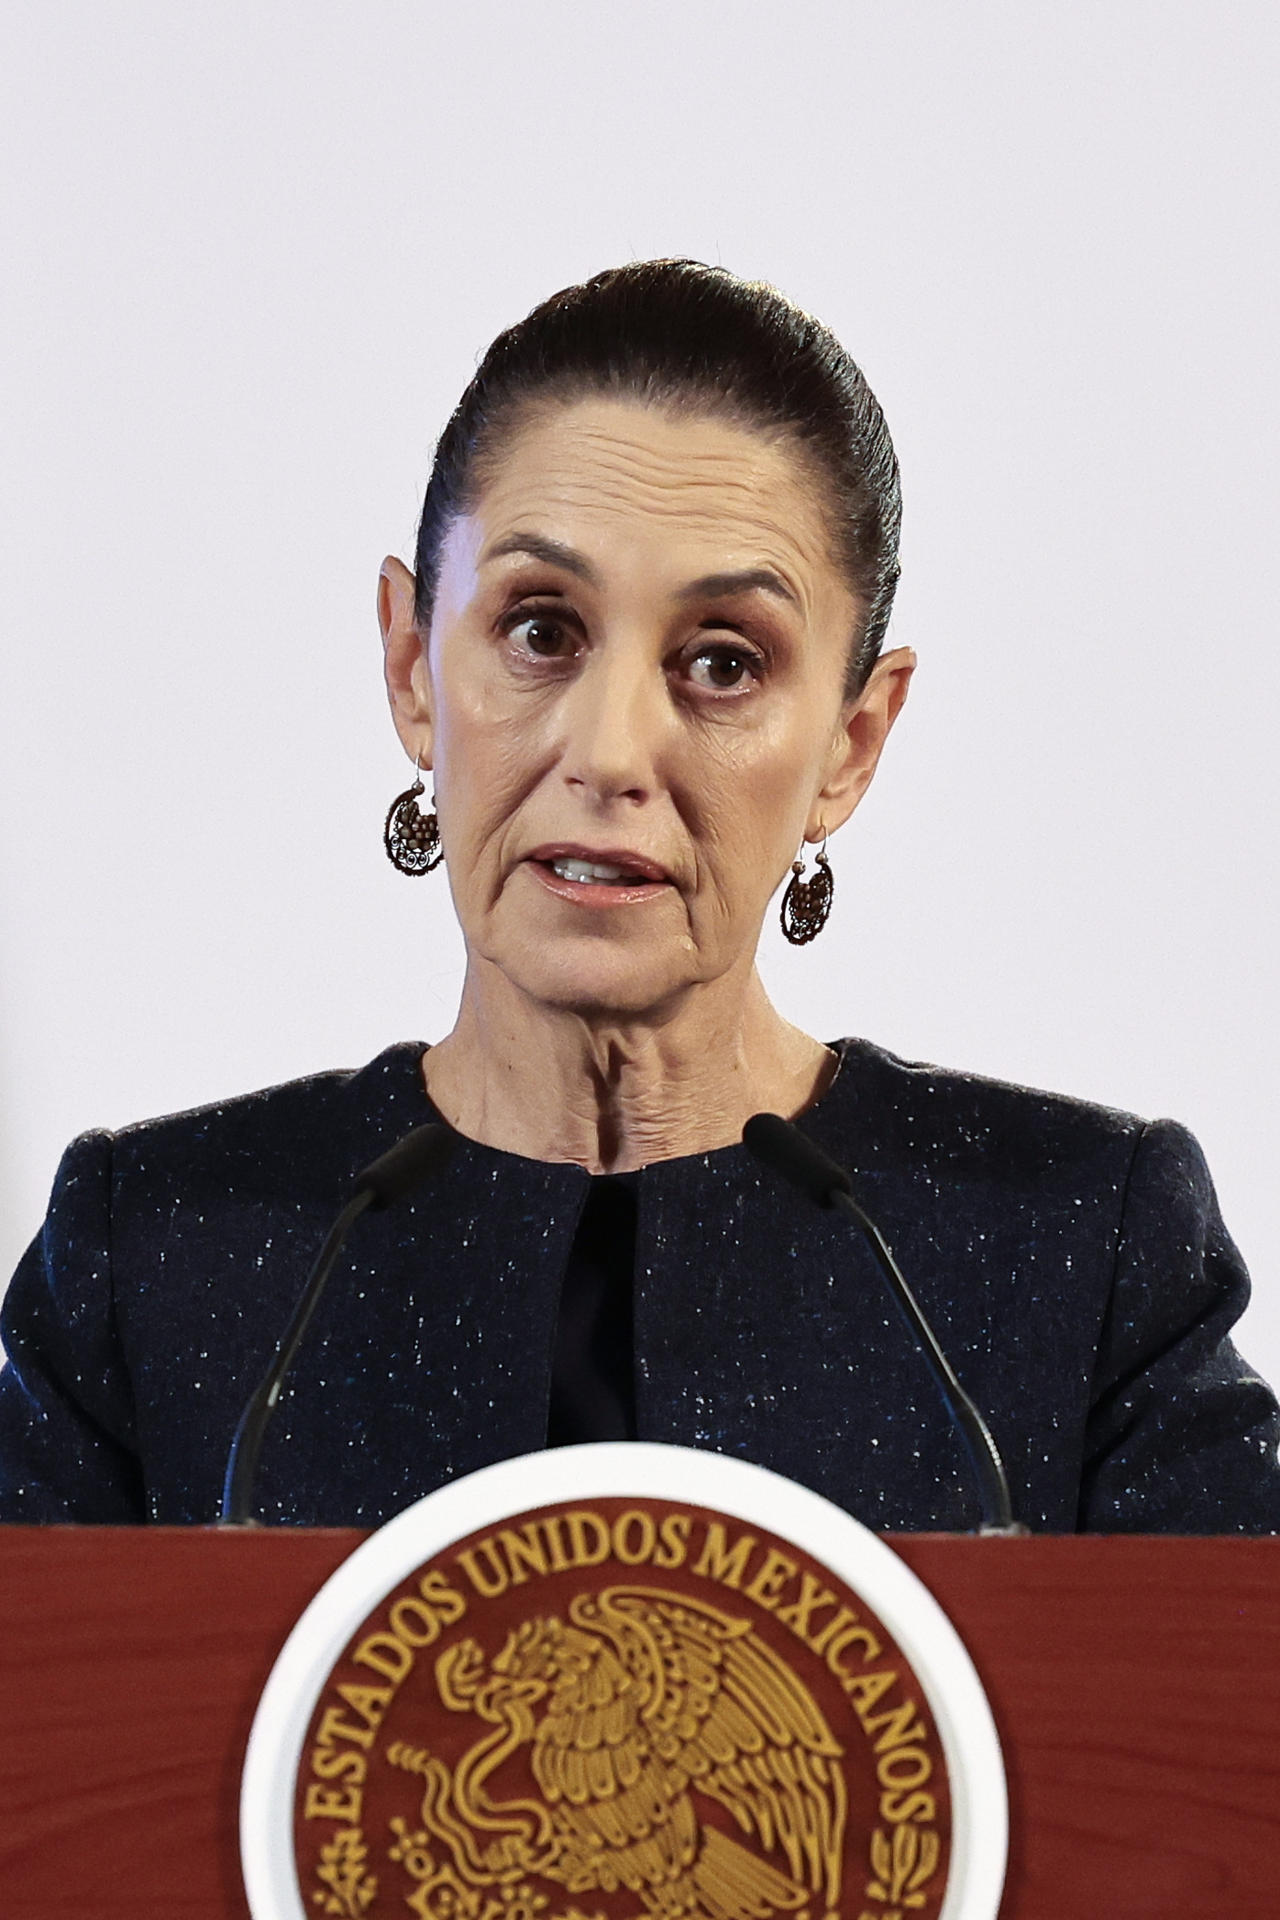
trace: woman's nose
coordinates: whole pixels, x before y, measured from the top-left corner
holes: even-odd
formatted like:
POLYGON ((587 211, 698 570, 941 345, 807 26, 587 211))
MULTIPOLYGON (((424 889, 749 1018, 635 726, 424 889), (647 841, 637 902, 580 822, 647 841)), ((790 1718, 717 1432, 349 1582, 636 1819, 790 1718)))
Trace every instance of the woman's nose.
POLYGON ((612 653, 605 647, 590 661, 571 686, 564 705, 563 772, 567 784, 584 790, 597 802, 623 798, 639 802, 650 797, 656 785, 655 767, 662 731, 665 703, 662 676, 650 663, 619 648, 612 653))

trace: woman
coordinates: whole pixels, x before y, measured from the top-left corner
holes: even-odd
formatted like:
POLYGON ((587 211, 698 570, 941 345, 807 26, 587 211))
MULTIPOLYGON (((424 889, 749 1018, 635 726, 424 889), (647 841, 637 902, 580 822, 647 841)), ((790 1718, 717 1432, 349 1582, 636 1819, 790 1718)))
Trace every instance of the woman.
POLYGON ((378 586, 388 689, 404 751, 435 787, 428 816, 405 794, 388 817, 387 850, 407 873, 430 871, 442 849, 469 956, 458 1021, 438 1046, 394 1046, 370 1064, 73 1145, 6 1310, 0 1444, 6 1518, 205 1521, 215 1516, 228 1443, 344 1189, 359 1167, 433 1113, 460 1135, 446 1170, 399 1207, 361 1221, 296 1362, 262 1461, 258 1511, 276 1521, 374 1524, 457 1473, 558 1440, 635 1435, 742 1454, 806 1482, 878 1527, 967 1527, 977 1516, 969 1465, 862 1248, 746 1157, 742 1124, 761 1108, 791 1116, 854 1176, 1003 1450, 1020 1517, 1034 1527, 1203 1530, 1280 1528, 1276 1405, 1226 1339, 1248 1291, 1194 1143, 1178 1128, 897 1060, 860 1040, 824 1046, 777 1015, 754 969, 761 920, 790 868, 783 923, 799 942, 819 933, 829 899, 828 843, 866 791, 915 665, 908 650, 881 650, 898 573, 899 476, 884 420, 862 376, 830 334, 775 293, 691 262, 652 262, 609 273, 554 298, 491 347, 437 448, 412 573, 388 559, 378 586), (808 880, 797 848, 820 848, 808 880))

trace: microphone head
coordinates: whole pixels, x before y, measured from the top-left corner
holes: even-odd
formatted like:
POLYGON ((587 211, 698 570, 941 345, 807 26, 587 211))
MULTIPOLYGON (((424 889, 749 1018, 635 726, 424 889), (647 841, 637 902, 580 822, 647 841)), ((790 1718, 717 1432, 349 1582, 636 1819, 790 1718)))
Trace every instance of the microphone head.
POLYGON ((365 1191, 371 1193, 370 1209, 377 1210, 387 1207, 409 1193, 433 1170, 444 1162, 452 1151, 456 1140, 453 1130, 443 1123, 436 1121, 422 1124, 409 1132, 358 1175, 353 1185, 353 1194, 365 1191))
POLYGON ((837 1193, 851 1194, 852 1184, 848 1173, 794 1125, 776 1114, 766 1112, 753 1115, 743 1129, 743 1143, 755 1157, 824 1208, 832 1207, 837 1193))

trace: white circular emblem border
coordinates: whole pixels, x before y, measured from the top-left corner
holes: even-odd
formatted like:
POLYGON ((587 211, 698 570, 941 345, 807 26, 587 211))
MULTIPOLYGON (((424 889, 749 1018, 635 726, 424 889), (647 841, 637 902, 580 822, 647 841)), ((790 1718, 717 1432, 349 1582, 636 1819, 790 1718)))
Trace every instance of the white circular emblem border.
POLYGON ((370 1537, 336 1570, 303 1612, 276 1661, 254 1717, 242 1778, 240 1820, 242 1865, 252 1920, 310 1920, 299 1890, 292 1838, 296 1781, 305 1735, 319 1694, 346 1644, 378 1603, 417 1568, 465 1536, 527 1510, 571 1499, 638 1497, 709 1507, 793 1541, 847 1583, 875 1612, 900 1646, 924 1688, 947 1761, 952 1799, 951 1863, 940 1920, 996 1920, 1005 1874, 1008 1833, 1007 1791, 999 1739, 985 1693, 959 1636, 927 1588, 883 1540, 823 1497, 762 1467, 717 1454, 645 1441, 563 1447, 501 1462, 448 1484, 403 1511, 370 1537))

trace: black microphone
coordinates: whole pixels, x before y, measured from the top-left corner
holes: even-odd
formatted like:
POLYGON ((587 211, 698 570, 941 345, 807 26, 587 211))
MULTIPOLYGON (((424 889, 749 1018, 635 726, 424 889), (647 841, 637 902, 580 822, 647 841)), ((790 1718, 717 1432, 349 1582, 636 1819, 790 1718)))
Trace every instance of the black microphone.
POLYGON ((748 1120, 743 1132, 743 1145, 758 1159, 822 1207, 840 1211, 854 1221, 866 1237, 898 1309, 919 1346, 971 1460, 979 1486, 983 1516, 982 1534, 1025 1534, 1028 1530, 1014 1520, 1007 1476, 996 1443, 980 1412, 962 1387, 881 1232, 853 1197, 850 1175, 795 1126, 774 1113, 759 1113, 748 1120))
POLYGON ((428 1122, 412 1130, 358 1175, 351 1194, 326 1237, 267 1371, 245 1406, 229 1452, 224 1483, 220 1525, 255 1525, 250 1512, 258 1461, 267 1426, 276 1409, 285 1378, 321 1298, 332 1269, 353 1223, 365 1211, 383 1209, 406 1195, 449 1156, 457 1136, 442 1122, 428 1122))

